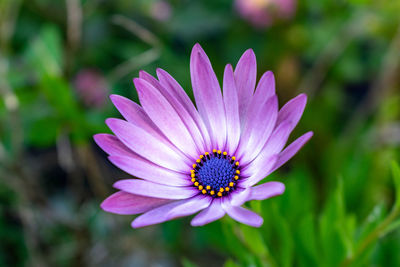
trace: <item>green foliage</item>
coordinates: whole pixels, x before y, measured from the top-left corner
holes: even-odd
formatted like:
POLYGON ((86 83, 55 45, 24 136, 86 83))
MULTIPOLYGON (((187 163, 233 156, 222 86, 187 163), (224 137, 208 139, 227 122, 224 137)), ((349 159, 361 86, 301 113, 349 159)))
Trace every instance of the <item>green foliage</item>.
POLYGON ((2 0, 0 7, 0 266, 83 266, 87 265, 114 266, 180 265, 185 266, 257 266, 301 266, 400 266, 400 195, 399 140, 400 101, 398 75, 400 1, 381 1, 361 0, 341 1, 315 0, 298 1, 294 17, 274 21, 268 28, 255 27, 239 14, 231 0, 169 1, 171 13, 164 22, 154 15, 166 10, 165 6, 154 14, 154 6, 159 0, 74 1, 70 0, 53 2, 48 0, 19 1, 2 0), (265 179, 285 182, 286 192, 281 196, 263 201, 253 201, 245 205, 265 218, 260 229, 238 224, 228 217, 200 228, 189 227, 189 219, 178 220, 140 230, 131 230, 128 225, 132 217, 114 216, 100 211, 99 205, 114 181, 125 176, 109 164, 93 143, 92 134, 109 131, 103 121, 109 117, 120 117, 106 95, 114 93, 138 100, 131 80, 143 69, 154 75, 157 67, 165 69, 179 82, 192 99, 189 66, 190 49, 198 41, 205 49, 221 82, 226 62, 234 65, 246 49, 253 48, 257 56, 258 78, 269 69, 275 73, 280 106, 301 91, 308 94, 309 100, 303 117, 290 139, 312 129, 316 135, 289 163, 265 179), (88 69, 96 71, 106 81, 105 105, 88 105, 76 83, 78 73, 88 69))

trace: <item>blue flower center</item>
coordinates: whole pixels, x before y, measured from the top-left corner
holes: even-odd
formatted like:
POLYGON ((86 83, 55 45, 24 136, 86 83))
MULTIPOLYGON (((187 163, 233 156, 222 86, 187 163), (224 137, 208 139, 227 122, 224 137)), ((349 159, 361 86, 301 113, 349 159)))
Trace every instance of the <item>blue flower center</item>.
POLYGON ((240 172, 239 167, 239 163, 235 157, 228 156, 227 152, 222 152, 214 149, 212 154, 207 152, 196 160, 196 164, 193 164, 193 168, 191 171, 191 180, 194 186, 198 188, 203 194, 208 194, 214 197, 221 197, 228 194, 228 193, 236 188, 237 181, 238 181, 240 172))

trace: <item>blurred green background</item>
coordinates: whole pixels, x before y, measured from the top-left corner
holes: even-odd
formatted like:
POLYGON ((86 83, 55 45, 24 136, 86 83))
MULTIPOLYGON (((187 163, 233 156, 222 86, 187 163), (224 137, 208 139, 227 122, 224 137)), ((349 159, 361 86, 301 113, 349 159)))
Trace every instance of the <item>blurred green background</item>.
POLYGON ((296 266, 400 266, 400 172, 397 163, 400 157, 400 0, 313 0, 291 1, 290 14, 282 15, 279 1, 248 0, 249 10, 231 0, 116 0, 112 1, 98 0, 0 0, 0 266, 296 266), (258 229, 240 225, 227 217, 201 228, 189 227, 190 217, 136 230, 129 227, 132 216, 109 215, 98 207, 101 201, 113 191, 112 185, 117 179, 130 177, 107 162, 105 154, 93 143, 92 134, 109 131, 103 121, 108 117, 121 117, 108 99, 110 93, 120 94, 138 101, 132 80, 141 68, 153 74, 158 66, 172 74, 192 97, 189 69, 190 50, 196 42, 200 43, 208 54, 220 80, 226 63, 235 64, 246 48, 253 48, 257 56, 258 76, 269 69, 275 73, 280 106, 302 91, 310 98, 303 116, 291 139, 311 129, 315 134, 311 141, 287 164, 268 178, 282 181, 288 186, 284 195, 265 201, 251 201, 250 207, 264 216, 264 225, 258 229), (265 19, 264 23, 256 22, 251 18, 260 17, 265 19))

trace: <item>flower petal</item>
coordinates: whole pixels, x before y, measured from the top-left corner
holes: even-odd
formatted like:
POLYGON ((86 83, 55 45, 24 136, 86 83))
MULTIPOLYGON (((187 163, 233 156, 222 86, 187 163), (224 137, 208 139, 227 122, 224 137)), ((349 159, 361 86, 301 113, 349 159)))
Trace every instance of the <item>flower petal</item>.
POLYGON ((125 180, 120 180, 116 182, 113 186, 118 189, 132 194, 150 197, 153 197, 165 199, 184 199, 192 197, 200 192, 192 187, 182 187, 168 186, 154 183, 139 179, 123 179, 125 180))
POLYGON ((188 130, 196 145, 197 149, 197 154, 203 154, 207 149, 201 133, 196 123, 185 107, 183 105, 171 92, 161 85, 159 81, 145 71, 139 71, 139 77, 145 80, 150 83, 153 87, 159 91, 171 105, 177 113, 188 130))
POLYGON ((172 96, 174 96, 183 106, 192 117, 196 123, 203 137, 204 141, 206 145, 206 150, 212 150, 210 137, 206 126, 203 120, 200 116, 193 103, 182 87, 180 85, 174 78, 165 71, 159 68, 157 70, 157 76, 162 86, 168 90, 172 96))
POLYGON ((234 72, 237 88, 239 104, 239 113, 242 126, 244 125, 245 120, 247 111, 252 97, 254 92, 256 82, 257 68, 256 58, 254 53, 252 49, 247 49, 244 53, 239 60, 234 72))
POLYGON ((225 212, 221 205, 221 199, 214 199, 208 208, 205 209, 198 214, 192 219, 191 224, 193 226, 202 226, 217 220, 221 218, 225 215, 225 212))
POLYGON ((147 197, 135 195, 121 191, 120 191, 113 194, 103 201, 101 205, 100 205, 103 210, 109 212, 117 214, 128 215, 143 213, 160 206, 166 204, 170 202, 170 200, 154 198, 147 197))
POLYGON ((287 102, 281 109, 279 112, 277 121, 277 125, 278 125, 284 121, 286 121, 290 122, 291 126, 290 131, 292 131, 295 127, 299 121, 303 113, 307 101, 307 97, 305 94, 301 94, 287 102))
POLYGON ((178 154, 170 145, 154 137, 141 128, 128 122, 118 119, 111 118, 106 120, 106 123, 118 138, 129 148, 141 156, 161 166, 180 172, 187 172, 191 161, 185 163, 185 161, 189 161, 182 155, 178 154))
POLYGON ((258 105, 262 105, 263 102, 267 100, 272 96, 275 95, 275 81, 274 74, 270 71, 266 71, 262 76, 259 81, 255 91, 254 95, 251 100, 252 102, 250 106, 254 104, 258 105), (258 101, 260 103, 255 103, 254 101, 258 101))
POLYGON ((251 193, 248 198, 247 201, 252 200, 262 200, 276 196, 283 194, 285 190, 285 186, 282 182, 271 181, 251 188, 251 193))
POLYGON ((242 181, 240 181, 239 185, 244 188, 246 188, 254 185, 267 176, 271 173, 272 173, 274 167, 278 159, 278 155, 273 155, 268 157, 265 155, 266 157, 257 157, 247 168, 242 171, 243 176, 248 176, 248 178, 246 178, 242 181))
POLYGON ((175 207, 169 211, 167 216, 168 220, 171 220, 179 217, 186 216, 193 214, 208 207, 209 207, 210 204, 212 200, 212 198, 208 196, 199 195, 190 199, 186 202, 179 206, 175 207))
POLYGON ((232 67, 229 63, 225 68, 224 74, 223 87, 223 98, 225 107, 227 128, 227 138, 226 149, 231 156, 236 150, 238 146, 241 134, 240 129, 240 125, 238 99, 237 90, 232 67))
POLYGON ((207 56, 198 43, 193 48, 191 55, 190 68, 193 91, 199 112, 206 124, 209 130, 210 136, 213 142, 213 147, 223 149, 226 141, 226 120, 221 91, 217 78, 213 70, 210 62, 207 56))
POLYGON ((211 201, 210 197, 201 196, 197 196, 190 199, 187 199, 167 204, 149 211, 136 218, 132 223, 132 227, 137 228, 164 222, 176 218, 184 216, 188 216, 208 207, 211 201))
POLYGON ((118 95, 111 95, 110 98, 115 106, 125 119, 129 122, 143 129, 150 134, 159 139, 167 140, 166 139, 161 132, 148 116, 141 106, 130 100, 122 96, 118 95))
POLYGON ((198 154, 194 141, 188 130, 177 112, 162 94, 148 82, 137 77, 134 81, 135 86, 138 92, 140 101, 144 110, 151 119, 170 141, 190 158, 196 158, 198 154))
POLYGON ((260 227, 263 223, 263 219, 261 216, 254 212, 239 206, 233 206, 227 201, 223 201, 222 205, 224 209, 230 217, 239 222, 251 226, 256 227, 260 227))
POLYGON ((148 181, 165 185, 178 186, 187 186, 193 184, 188 178, 190 174, 185 174, 173 171, 169 169, 164 168, 138 156, 134 157, 114 156, 110 156, 109 159, 113 164, 122 170, 136 177, 141 178, 148 181))
POLYGON ((234 206, 240 206, 246 202, 252 200, 262 200, 283 194, 285 190, 285 188, 284 184, 279 182, 272 181, 254 187, 250 187, 243 191, 239 194, 232 196, 231 204, 234 206))
POLYGON ((267 101, 261 106, 253 105, 249 107, 247 115, 247 119, 242 135, 240 144, 237 152, 236 152, 242 164, 246 164, 254 159, 259 153, 262 150, 263 146, 270 136, 274 128, 278 114, 278 102, 277 97, 278 96, 274 95, 267 101))
POLYGON ((273 169, 273 171, 277 169, 284 164, 296 154, 304 145, 304 144, 308 142, 313 135, 313 132, 310 131, 298 138, 294 141, 282 151, 279 155, 278 161, 276 163, 273 169))
POLYGON ((188 201, 190 200, 188 199, 183 199, 185 200, 175 201, 148 211, 145 213, 139 216, 134 220, 132 221, 131 226, 134 228, 138 228, 164 222, 168 220, 167 216, 169 211, 175 207, 179 206, 188 201))
POLYGON ((268 140, 263 147, 260 153, 255 157, 253 161, 248 164, 243 170, 243 174, 246 176, 252 176, 258 171, 256 170, 262 169, 265 164, 265 160, 268 160, 271 156, 279 154, 285 145, 290 134, 291 125, 289 122, 285 121, 278 126, 273 132, 268 140))
POLYGON ((112 155, 116 155, 128 157, 136 157, 137 155, 122 143, 116 136, 109 134, 97 134, 93 136, 93 137, 98 146, 104 150, 107 154, 112 155))

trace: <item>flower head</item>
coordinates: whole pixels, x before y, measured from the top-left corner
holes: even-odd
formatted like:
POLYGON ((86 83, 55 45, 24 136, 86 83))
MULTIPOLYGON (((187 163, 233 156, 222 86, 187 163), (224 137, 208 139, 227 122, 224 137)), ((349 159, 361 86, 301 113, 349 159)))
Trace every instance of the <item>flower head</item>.
POLYGON ((143 71, 134 80, 141 106, 121 96, 112 95, 111 100, 126 120, 109 118, 105 121, 115 135, 105 134, 97 134, 94 138, 97 143, 109 156, 109 160, 123 170, 139 179, 120 180, 113 185, 120 190, 105 200, 101 206, 106 211, 119 214, 142 214, 131 223, 134 228, 160 223, 179 217, 191 215, 199 212, 191 221, 192 226, 199 226, 217 220, 227 214, 234 219, 242 223, 258 227, 264 221, 259 215, 240 206, 245 202, 252 200, 261 200, 282 194, 285 188, 282 183, 272 181, 256 185, 265 177, 289 160, 312 137, 312 132, 306 133, 284 149, 289 135, 300 119, 306 103, 306 97, 303 93, 291 100, 279 110, 273 73, 267 71, 261 78, 256 88, 256 59, 252 50, 247 50, 240 59, 234 71, 228 63, 224 73, 222 92, 218 81, 207 56, 198 43, 192 50, 190 68, 192 83, 197 109, 180 85, 165 70, 157 69, 157 79, 143 71))
POLYGON ((286 19, 292 17, 296 9, 296 0, 236 0, 235 5, 238 12, 242 17, 257 27, 266 27, 270 25, 277 19, 286 19))
POLYGON ((93 69, 82 69, 76 76, 74 81, 74 85, 76 89, 78 95, 85 105, 93 107, 101 108, 105 106, 108 93, 109 95, 108 85, 106 80, 103 75, 102 75, 97 71, 93 69))

